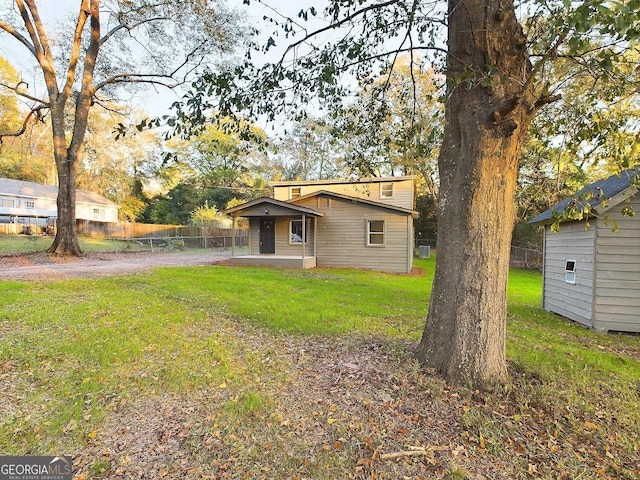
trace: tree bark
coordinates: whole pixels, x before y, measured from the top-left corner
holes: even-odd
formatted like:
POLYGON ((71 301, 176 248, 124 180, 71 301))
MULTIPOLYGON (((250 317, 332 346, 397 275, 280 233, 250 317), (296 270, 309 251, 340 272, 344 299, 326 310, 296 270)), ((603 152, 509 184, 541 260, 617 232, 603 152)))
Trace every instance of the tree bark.
POLYGON ((513 3, 509 0, 450 0, 447 71, 448 90, 445 111, 445 135, 439 158, 440 192, 436 269, 427 321, 417 355, 419 360, 441 373, 447 380, 474 388, 484 389, 507 380, 505 344, 506 328, 506 299, 511 236, 515 218, 514 202, 518 162, 527 128, 535 114, 530 65, 523 31, 516 18, 513 3))
POLYGON ((58 195, 57 200, 58 214, 56 235, 52 244, 47 251, 56 254, 78 256, 82 254, 77 235, 76 218, 76 190, 77 170, 85 136, 93 91, 93 76, 100 45, 100 0, 83 0, 76 26, 71 57, 69 63, 67 80, 62 91, 58 91, 54 76, 48 75, 44 68, 49 94, 54 144, 54 153, 58 174, 58 195), (81 43, 81 35, 88 16, 90 20, 90 39, 85 53, 84 66, 80 91, 76 94, 73 115, 73 129, 70 142, 67 147, 65 120, 65 107, 71 96, 71 89, 75 78, 81 43))

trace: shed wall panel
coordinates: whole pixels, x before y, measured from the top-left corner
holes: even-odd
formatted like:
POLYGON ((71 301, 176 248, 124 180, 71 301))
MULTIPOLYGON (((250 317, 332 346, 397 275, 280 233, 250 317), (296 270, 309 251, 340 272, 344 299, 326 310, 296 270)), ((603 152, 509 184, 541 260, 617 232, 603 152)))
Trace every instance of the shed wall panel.
POLYGON ((640 214, 632 217, 622 215, 622 207, 631 206, 635 212, 640 212, 640 195, 636 194, 629 203, 624 201, 607 212, 607 222, 600 218, 597 223, 596 268, 596 293, 594 305, 594 318, 593 327, 602 330, 621 330, 633 332, 640 332, 640 214), (612 228, 613 221, 617 226, 617 233, 612 228))
POLYGON ((583 222, 561 224, 560 232, 551 232, 548 226, 545 231, 544 281, 543 305, 546 310, 557 313, 571 319, 590 326, 592 319, 593 293, 593 264, 594 260, 593 249, 595 234, 595 228, 585 230, 583 222), (569 283, 565 280, 565 267, 568 259, 576 260, 575 284, 569 283))

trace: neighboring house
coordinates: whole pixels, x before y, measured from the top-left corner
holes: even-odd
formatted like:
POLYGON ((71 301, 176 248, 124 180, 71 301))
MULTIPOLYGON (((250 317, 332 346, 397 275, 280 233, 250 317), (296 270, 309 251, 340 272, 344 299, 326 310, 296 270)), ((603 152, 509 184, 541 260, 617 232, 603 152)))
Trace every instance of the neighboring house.
POLYGON ((568 199, 532 219, 529 223, 544 225, 543 278, 543 309, 562 315, 596 330, 611 331, 640 332, 640 196, 637 182, 640 178, 640 166, 590 185, 568 199), (591 212, 584 221, 561 221, 558 232, 551 226, 567 208, 584 209, 588 202, 591 212))
MULTIPOLYGON (((13 223, 27 225, 45 226, 47 222, 52 223, 57 217, 57 201, 58 187, 50 186, 25 181, 0 178, 0 223, 13 223)), ((119 205, 97 194, 76 189, 76 219, 100 222, 117 222, 119 205)))
POLYGON ((317 266, 336 267, 349 267, 407 273, 411 273, 414 249, 413 219, 418 216, 415 207, 415 176, 375 178, 353 182, 343 180, 283 182, 273 183, 274 198, 261 198, 229 209, 222 213, 235 217, 246 217, 249 221, 249 255, 235 256, 230 260, 240 263, 310 268, 317 266))

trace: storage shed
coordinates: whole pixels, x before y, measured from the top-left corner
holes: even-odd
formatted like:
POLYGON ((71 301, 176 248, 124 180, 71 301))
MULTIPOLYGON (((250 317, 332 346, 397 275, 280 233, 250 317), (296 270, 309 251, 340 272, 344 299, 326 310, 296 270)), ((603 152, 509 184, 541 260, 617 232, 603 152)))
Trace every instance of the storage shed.
POLYGON ((544 226, 543 291, 543 308, 600 331, 640 332, 640 197, 638 186, 640 178, 640 165, 589 185, 574 195, 529 221, 544 226), (588 212, 582 220, 561 221, 558 228, 558 221, 567 209, 588 212))

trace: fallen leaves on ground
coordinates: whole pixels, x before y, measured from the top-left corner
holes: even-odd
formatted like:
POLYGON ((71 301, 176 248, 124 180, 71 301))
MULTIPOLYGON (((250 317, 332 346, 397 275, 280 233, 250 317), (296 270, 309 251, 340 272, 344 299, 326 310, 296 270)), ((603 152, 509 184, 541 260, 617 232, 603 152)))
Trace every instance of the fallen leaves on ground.
MULTIPOLYGON (((371 338, 299 339, 239 328, 238 335, 250 352, 288 375, 285 382, 270 382, 270 378, 258 378, 176 394, 158 394, 120 403, 75 456, 76 478, 143 479, 161 478, 276 479, 351 478, 355 479, 444 478, 489 479, 538 478, 634 478, 640 474, 639 453, 616 443, 615 431, 600 418, 585 416, 581 430, 575 430, 577 412, 568 405, 565 411, 551 411, 516 389, 489 395, 450 387, 435 374, 423 370, 411 358, 412 345, 371 338)), ((514 384, 537 381, 514 371, 514 384)))

